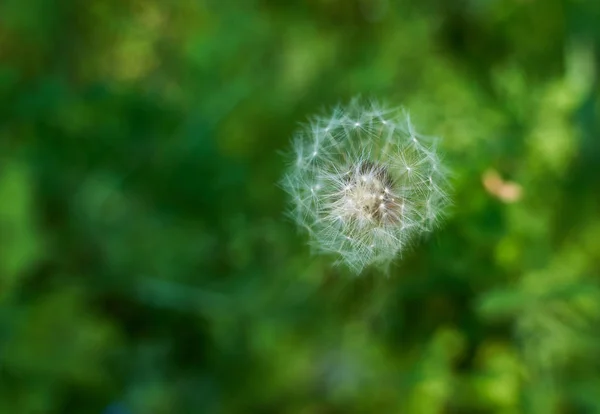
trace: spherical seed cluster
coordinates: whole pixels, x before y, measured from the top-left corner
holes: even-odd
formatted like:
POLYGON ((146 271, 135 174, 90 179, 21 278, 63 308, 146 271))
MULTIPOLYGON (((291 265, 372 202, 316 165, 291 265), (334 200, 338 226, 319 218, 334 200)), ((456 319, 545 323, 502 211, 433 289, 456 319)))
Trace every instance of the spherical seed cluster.
POLYGON ((311 244, 320 252, 334 253, 339 257, 338 262, 344 263, 357 273, 372 264, 387 265, 418 236, 433 229, 448 201, 446 186, 446 171, 442 168, 433 140, 416 133, 408 115, 396 109, 389 109, 375 103, 364 104, 355 99, 346 107, 336 108, 330 116, 314 118, 307 126, 298 132, 295 138, 293 160, 283 181, 284 188, 292 197, 291 215, 296 222, 310 233, 311 244))

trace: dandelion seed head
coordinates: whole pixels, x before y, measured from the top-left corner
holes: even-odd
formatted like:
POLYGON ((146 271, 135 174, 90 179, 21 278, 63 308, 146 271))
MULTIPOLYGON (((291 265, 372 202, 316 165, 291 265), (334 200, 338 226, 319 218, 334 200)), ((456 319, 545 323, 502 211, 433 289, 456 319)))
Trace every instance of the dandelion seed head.
POLYGON ((298 132, 294 144, 293 160, 282 182, 284 188, 291 197, 291 216, 300 227, 308 230, 311 243, 318 252, 337 255, 337 263, 344 264, 357 273, 372 265, 386 266, 421 235, 433 229, 439 222, 448 203, 447 180, 433 144, 428 138, 417 133, 407 113, 393 108, 386 108, 379 104, 353 100, 348 106, 335 108, 329 116, 314 118, 309 125, 298 132))

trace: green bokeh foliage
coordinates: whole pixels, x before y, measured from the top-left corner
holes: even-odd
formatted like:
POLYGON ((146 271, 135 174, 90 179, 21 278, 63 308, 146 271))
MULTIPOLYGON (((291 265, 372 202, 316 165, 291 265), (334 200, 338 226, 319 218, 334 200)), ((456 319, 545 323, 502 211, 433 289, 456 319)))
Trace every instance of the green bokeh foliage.
POLYGON ((0 3, 0 413, 99 413, 118 402, 131 414, 204 413, 499 413, 600 413, 600 188, 600 3, 589 0, 475 0, 453 1, 319 0, 297 1, 257 0, 221 1, 181 0, 5 0, 0 3), (286 200, 278 185, 292 132, 305 117, 360 93, 407 107, 419 132, 443 137, 444 157, 454 172, 454 205, 445 226, 400 259, 388 277, 371 270, 357 278, 331 265, 331 258, 310 256, 305 240, 283 216, 286 200), (516 200, 503 199, 481 183, 489 169, 522 188, 516 200))

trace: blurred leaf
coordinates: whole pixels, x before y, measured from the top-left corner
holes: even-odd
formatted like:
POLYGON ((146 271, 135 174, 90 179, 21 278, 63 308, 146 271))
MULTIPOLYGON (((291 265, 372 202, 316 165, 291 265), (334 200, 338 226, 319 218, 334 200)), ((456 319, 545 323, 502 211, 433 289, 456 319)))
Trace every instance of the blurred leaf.
POLYGON ((33 184, 30 173, 25 165, 21 163, 11 162, 0 166, 0 298, 5 298, 11 295, 11 291, 19 284, 26 273, 42 256, 43 242, 37 228, 34 205, 33 184))

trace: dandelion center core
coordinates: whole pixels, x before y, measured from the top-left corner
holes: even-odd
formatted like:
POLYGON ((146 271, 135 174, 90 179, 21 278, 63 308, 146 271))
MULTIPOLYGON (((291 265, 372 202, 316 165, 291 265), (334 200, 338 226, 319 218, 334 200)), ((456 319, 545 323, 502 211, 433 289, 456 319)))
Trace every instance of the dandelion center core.
POLYGON ((369 162, 365 162, 352 167, 345 173, 344 188, 332 198, 332 213, 345 221, 353 221, 361 225, 376 225, 385 220, 393 220, 398 218, 398 206, 393 195, 393 180, 385 167, 369 162))

